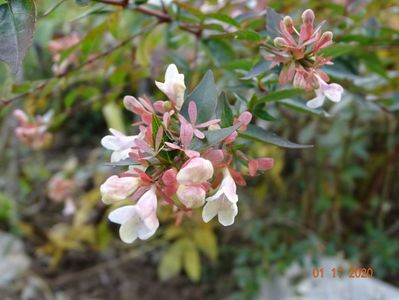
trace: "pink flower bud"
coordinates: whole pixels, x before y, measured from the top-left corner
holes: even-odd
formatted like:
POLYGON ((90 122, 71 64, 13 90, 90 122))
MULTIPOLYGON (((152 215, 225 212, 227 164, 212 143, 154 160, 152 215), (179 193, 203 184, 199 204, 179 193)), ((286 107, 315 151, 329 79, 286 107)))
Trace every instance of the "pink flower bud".
POLYGON ((330 31, 326 31, 328 32, 324 32, 319 39, 315 44, 314 49, 314 51, 318 51, 319 50, 327 47, 332 44, 333 33, 330 31))
POLYGON ((264 171, 268 170, 272 168, 274 164, 274 160, 271 158, 262 158, 255 160, 251 160, 248 162, 249 172, 250 176, 255 176, 257 171, 260 170, 260 171, 264 171))
POLYGON ((214 170, 212 164, 209 160, 204 159, 200 157, 195 157, 187 162, 180 170, 177 175, 177 180, 180 184, 187 185, 200 184, 205 182, 212 178, 214 170))
POLYGON ((294 31, 294 27, 292 18, 289 16, 285 16, 283 20, 283 22, 287 30, 290 34, 294 31))
POLYGON ((179 186, 176 193, 180 201, 188 208, 192 208, 201 207, 205 202, 206 191, 201 187, 199 186, 193 186, 179 185, 179 186))
POLYGON ((100 191, 102 196, 102 201, 106 204, 110 204, 125 199, 135 192, 139 186, 141 182, 139 178, 130 176, 126 177, 120 177, 113 175, 106 180, 100 187, 100 191))
POLYGON ((308 9, 304 11, 302 15, 303 24, 309 25, 307 24, 313 25, 313 24, 315 17, 313 10, 309 9, 308 9))
POLYGON ((281 37, 276 37, 273 41, 275 46, 279 48, 289 47, 288 46, 288 45, 285 39, 281 37))

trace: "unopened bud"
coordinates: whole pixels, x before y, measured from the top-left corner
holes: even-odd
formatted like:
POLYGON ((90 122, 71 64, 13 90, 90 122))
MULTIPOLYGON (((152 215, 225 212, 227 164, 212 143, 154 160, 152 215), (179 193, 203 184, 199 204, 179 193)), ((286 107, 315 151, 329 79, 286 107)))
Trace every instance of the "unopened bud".
POLYGON ((292 18, 289 16, 285 16, 283 20, 283 22, 286 27, 288 32, 291 33, 294 31, 293 28, 294 25, 293 22, 292 18))
POLYGON ((314 12, 310 9, 308 9, 304 11, 302 15, 302 19, 304 24, 313 24, 315 17, 314 12))
POLYGON ((276 37, 274 40, 274 45, 279 48, 284 47, 288 46, 287 45, 287 44, 284 38, 280 37, 276 37))
POLYGON ((333 33, 331 31, 327 31, 323 33, 320 39, 320 40, 324 42, 331 41, 333 38, 333 33))

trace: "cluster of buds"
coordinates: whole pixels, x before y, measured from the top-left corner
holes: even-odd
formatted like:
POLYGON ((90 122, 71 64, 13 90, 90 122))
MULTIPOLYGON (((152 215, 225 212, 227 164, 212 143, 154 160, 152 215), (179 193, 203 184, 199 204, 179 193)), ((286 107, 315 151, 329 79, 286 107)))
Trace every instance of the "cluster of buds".
POLYGON ((234 161, 239 160, 247 164, 250 175, 254 175, 259 171, 270 169, 273 165, 273 160, 269 158, 250 160, 241 152, 233 148, 232 144, 237 136, 237 132, 245 131, 252 117, 249 112, 242 112, 234 121, 233 130, 216 142, 203 148, 193 147, 196 143, 207 143, 207 134, 222 131, 219 119, 213 119, 197 124, 197 106, 195 102, 184 98, 185 90, 184 74, 179 74, 176 65, 168 65, 164 83, 156 82, 156 86, 167 96, 169 100, 152 102, 146 98, 124 97, 124 106, 141 118, 136 124, 140 131, 137 135, 127 136, 116 130, 110 128, 111 135, 105 136, 100 143, 107 149, 112 150, 111 162, 121 165, 128 161, 128 168, 124 173, 109 177, 100 187, 103 203, 112 204, 128 199, 135 204, 118 207, 109 214, 109 220, 121 225, 119 231, 122 242, 131 243, 137 239, 145 240, 152 236, 160 225, 157 216, 158 204, 171 205, 176 213, 176 221, 180 222, 183 215, 190 215, 193 209, 202 207, 202 218, 206 223, 217 216, 220 223, 225 226, 232 225, 238 212, 237 204, 238 200, 236 184, 245 184, 243 173, 234 167, 234 161), (187 104, 187 113, 182 112, 184 104, 187 104))
POLYGON ((36 116, 34 120, 30 120, 28 116, 21 109, 16 109, 13 113, 15 117, 19 124, 19 126, 15 129, 15 133, 18 139, 24 144, 34 149, 41 149, 47 145, 48 145, 52 138, 51 133, 47 132, 48 126, 51 120, 52 116, 52 110, 42 116, 36 116))
POLYGON ((331 31, 321 32, 321 28, 324 22, 314 27, 315 14, 310 8, 302 13, 302 24, 299 31, 295 28, 293 20, 290 16, 286 16, 280 21, 279 30, 282 36, 274 38, 274 43, 275 49, 272 49, 272 55, 264 57, 267 59, 273 61, 274 65, 278 64, 282 64, 282 69, 279 78, 279 84, 285 84, 292 81, 295 87, 302 88, 306 90, 315 90, 317 96, 306 104, 310 107, 314 108, 322 106, 326 97, 332 101, 337 102, 341 101, 341 96, 343 89, 339 84, 333 83, 328 85, 329 78, 327 74, 321 70, 322 65, 331 64, 331 57, 326 58, 319 52, 323 49, 333 44, 333 35, 331 31))

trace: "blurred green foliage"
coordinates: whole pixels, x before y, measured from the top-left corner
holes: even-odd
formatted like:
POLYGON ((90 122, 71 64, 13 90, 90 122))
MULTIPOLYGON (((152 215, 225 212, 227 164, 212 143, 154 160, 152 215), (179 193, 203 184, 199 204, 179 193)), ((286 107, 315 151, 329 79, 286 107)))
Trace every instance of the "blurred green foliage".
POLYGON ((373 268, 376 276, 398 285, 399 272, 398 205, 399 147, 398 113, 399 107, 399 25, 397 1, 267 1, 277 12, 298 18, 304 9, 313 8, 318 21, 327 20, 325 27, 332 31, 337 44, 324 54, 334 56, 334 64, 325 69, 334 82, 339 82, 346 91, 343 101, 320 110, 309 109, 304 104, 312 95, 292 89, 277 91, 277 68, 267 71, 260 45, 265 40, 265 16, 243 2, 237 4, 232 1, 219 7, 215 1, 207 1, 209 12, 201 1, 176 2, 162 9, 151 5, 144 6, 163 14, 158 18, 137 9, 138 2, 123 8, 93 1, 45 1, 37 4, 37 23, 32 45, 24 61, 23 71, 14 76, 4 63, 0 63, 1 135, 1 169, 0 220, 3 231, 16 226, 37 250, 34 255, 48 257, 44 261, 54 269, 62 261, 64 253, 72 250, 101 252, 117 246, 106 220, 105 209, 99 202, 98 186, 110 171, 101 165, 106 154, 94 149, 109 126, 128 132, 131 116, 123 112, 121 100, 124 95, 150 95, 155 100, 162 96, 152 82, 161 77, 167 64, 173 61, 185 75, 191 91, 209 68, 213 70, 219 90, 227 90, 226 100, 238 107, 249 107, 261 125, 290 140, 315 146, 309 149, 294 150, 243 141, 240 147, 257 156, 272 156, 276 163, 272 171, 248 181, 248 187, 241 189, 238 220, 231 229, 201 227, 198 214, 184 220, 178 228, 169 214, 161 217, 166 229, 157 235, 163 242, 158 260, 160 278, 166 280, 184 271, 190 279, 210 284, 214 277, 230 277, 228 294, 247 299, 256 296, 261 279, 283 272, 291 263, 310 255, 316 259, 323 255, 342 255, 355 263, 373 268), (50 128, 56 138, 50 149, 34 152, 16 143, 11 131, 15 124, 9 113, 17 107, 22 107, 33 115, 52 110, 56 113, 50 128), (77 211, 73 217, 60 216, 60 204, 51 203, 46 196, 46 185, 51 176, 62 169, 64 161, 71 156, 78 158, 79 165, 73 176, 82 183, 77 194, 77 211), (50 40, 69 35, 75 31, 81 38, 79 43, 62 51, 59 63, 69 61, 65 70, 57 75, 53 71, 54 62, 48 46, 50 40))

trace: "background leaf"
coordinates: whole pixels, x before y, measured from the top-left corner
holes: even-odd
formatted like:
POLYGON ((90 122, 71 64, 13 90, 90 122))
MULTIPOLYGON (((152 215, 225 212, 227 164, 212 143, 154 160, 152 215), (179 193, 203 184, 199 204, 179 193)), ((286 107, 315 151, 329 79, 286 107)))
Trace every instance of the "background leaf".
POLYGON ((35 18, 36 10, 34 0, 9 0, 6 4, 0 5, 0 60, 6 62, 10 67, 11 71, 15 74, 17 73, 25 55, 32 42, 33 33, 35 28, 35 18))
POLYGON ((241 137, 262 142, 267 143, 286 148, 298 149, 305 148, 310 148, 314 146, 310 145, 303 145, 291 142, 269 131, 267 131, 255 125, 250 124, 245 132, 240 134, 241 137))

